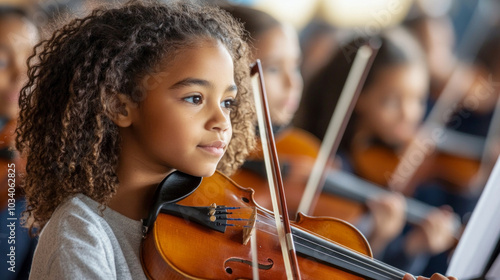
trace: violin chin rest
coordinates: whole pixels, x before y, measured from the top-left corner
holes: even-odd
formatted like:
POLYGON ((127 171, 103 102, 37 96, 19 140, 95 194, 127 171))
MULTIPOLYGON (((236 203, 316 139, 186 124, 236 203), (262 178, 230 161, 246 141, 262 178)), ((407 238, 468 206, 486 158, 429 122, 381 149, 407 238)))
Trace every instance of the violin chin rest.
POLYGON ((188 196, 196 190, 201 183, 203 177, 197 177, 178 171, 174 171, 165 177, 156 189, 153 202, 151 205, 149 213, 147 218, 143 220, 143 233, 145 234, 148 228, 153 225, 163 205, 177 202, 188 196))

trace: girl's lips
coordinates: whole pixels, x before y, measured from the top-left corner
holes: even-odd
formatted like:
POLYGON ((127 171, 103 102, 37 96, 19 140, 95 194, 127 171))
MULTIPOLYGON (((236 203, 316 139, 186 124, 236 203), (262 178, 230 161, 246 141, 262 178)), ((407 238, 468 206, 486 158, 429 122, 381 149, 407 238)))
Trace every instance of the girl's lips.
POLYGON ((198 146, 198 147, 207 152, 216 156, 221 156, 224 154, 226 146, 226 143, 223 141, 217 140, 219 141, 215 141, 208 144, 203 144, 198 146))
POLYGON ((201 149, 209 153, 219 157, 223 155, 225 150, 223 149, 225 148, 220 148, 205 146, 199 146, 201 149))

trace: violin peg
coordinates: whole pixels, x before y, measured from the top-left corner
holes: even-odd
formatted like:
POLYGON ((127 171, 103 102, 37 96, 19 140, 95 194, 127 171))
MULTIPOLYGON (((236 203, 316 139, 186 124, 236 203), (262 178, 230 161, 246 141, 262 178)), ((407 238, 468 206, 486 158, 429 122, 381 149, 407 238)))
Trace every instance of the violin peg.
POLYGON ((215 212, 216 212, 215 208, 210 208, 208 215, 210 216, 214 216, 215 212))

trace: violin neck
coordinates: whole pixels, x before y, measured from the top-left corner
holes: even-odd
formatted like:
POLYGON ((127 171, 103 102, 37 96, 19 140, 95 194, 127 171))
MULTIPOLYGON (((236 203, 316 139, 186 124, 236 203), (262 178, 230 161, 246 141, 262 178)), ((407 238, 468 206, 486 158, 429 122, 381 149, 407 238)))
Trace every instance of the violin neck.
POLYGON ((403 278, 406 273, 405 272, 378 261, 337 244, 311 234, 295 227, 292 227, 292 232, 294 236, 294 242, 297 253, 312 258, 329 265, 367 279, 382 280, 399 280, 403 278))
MULTIPOLYGON (((323 189, 324 192, 343 197, 356 202, 362 203, 364 204, 369 198, 373 198, 381 195, 390 193, 390 191, 344 171, 335 171, 328 174, 326 177, 323 189)), ((405 197, 406 205, 405 212, 407 221, 412 224, 420 224, 436 207, 427 204, 415 199, 405 197)), ((455 214, 454 217, 454 230, 458 235, 461 225, 461 220, 459 216, 455 214)))

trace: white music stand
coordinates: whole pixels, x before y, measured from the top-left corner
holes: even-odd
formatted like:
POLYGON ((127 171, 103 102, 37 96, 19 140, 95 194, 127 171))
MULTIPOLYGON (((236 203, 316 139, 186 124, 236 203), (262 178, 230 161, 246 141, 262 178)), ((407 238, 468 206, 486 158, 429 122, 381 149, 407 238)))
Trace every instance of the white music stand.
POLYGON ((446 274, 450 276, 455 276, 461 280, 476 279, 500 279, 500 258, 498 252, 498 245, 500 238, 500 158, 499 156, 494 167, 469 221, 453 255, 446 274))

